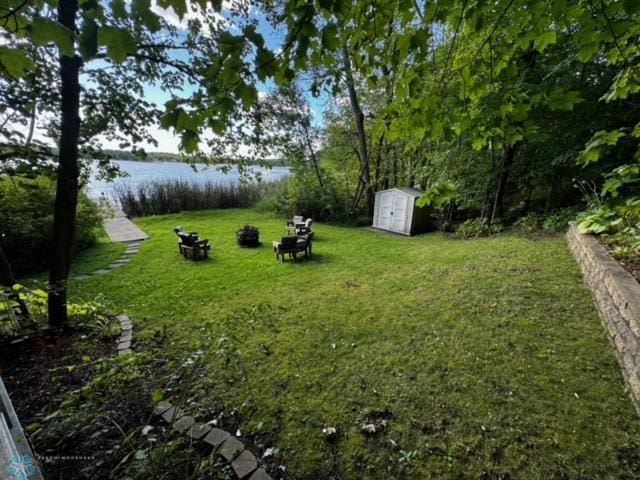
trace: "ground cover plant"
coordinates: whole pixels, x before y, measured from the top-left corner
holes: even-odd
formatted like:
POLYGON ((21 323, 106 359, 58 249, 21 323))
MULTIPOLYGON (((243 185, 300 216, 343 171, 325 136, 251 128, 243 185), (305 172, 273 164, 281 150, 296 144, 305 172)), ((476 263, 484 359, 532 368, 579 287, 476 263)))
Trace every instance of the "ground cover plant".
MULTIPOLYGON (((312 260, 276 263, 268 241, 285 235, 284 220, 250 210, 224 210, 141 218, 136 222, 151 236, 128 265, 100 277, 70 284, 71 297, 92 298, 101 292, 113 302, 114 311, 127 311, 143 344, 160 329, 166 332, 162 355, 177 357, 200 355, 208 372, 191 387, 183 408, 195 414, 217 415, 240 432, 243 439, 258 449, 277 448, 277 462, 287 467, 273 474, 306 479, 463 478, 637 478, 640 473, 639 445, 640 425, 586 286, 562 236, 525 237, 508 234, 462 240, 439 233, 410 238, 318 224, 312 260), (187 262, 177 253, 173 229, 178 223, 207 237, 213 245, 209 261, 187 262), (238 249, 234 231, 243 223, 259 226, 264 246, 254 249, 238 249), (329 440, 321 432, 327 426, 338 432, 329 440), (377 432, 363 433, 362 426, 373 424, 377 432)), ((168 397, 181 395, 178 389, 164 393, 168 397)))

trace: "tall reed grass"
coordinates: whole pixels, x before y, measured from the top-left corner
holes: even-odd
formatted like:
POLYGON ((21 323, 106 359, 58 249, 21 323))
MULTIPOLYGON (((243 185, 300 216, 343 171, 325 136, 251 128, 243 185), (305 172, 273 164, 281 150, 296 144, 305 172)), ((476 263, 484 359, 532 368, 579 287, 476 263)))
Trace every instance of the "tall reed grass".
POLYGON ((116 184, 113 190, 115 199, 125 214, 131 217, 140 216, 158 215, 185 211, 234 208, 240 208, 252 206, 276 191, 285 180, 271 182, 249 183, 223 183, 211 181, 201 182, 195 182, 176 179, 176 180, 151 181, 135 185, 125 184, 116 184))

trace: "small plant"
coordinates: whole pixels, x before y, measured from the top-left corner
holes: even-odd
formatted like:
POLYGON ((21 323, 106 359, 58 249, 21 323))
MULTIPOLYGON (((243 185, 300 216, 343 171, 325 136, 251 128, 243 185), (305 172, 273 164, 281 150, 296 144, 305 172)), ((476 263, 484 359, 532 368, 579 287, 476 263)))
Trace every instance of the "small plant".
POLYGON ((246 225, 238 230, 237 229, 236 235, 237 243, 242 247, 257 247, 261 245, 259 238, 259 230, 256 226, 246 225))
POLYGON ((514 227, 519 229, 528 233, 532 233, 540 229, 541 221, 541 217, 537 214, 533 213, 529 213, 529 214, 520 218, 514 223, 514 227))
POLYGON ((399 463, 404 465, 408 465, 412 463, 417 457, 418 456, 418 452, 417 450, 413 450, 409 451, 400 450, 400 454, 399 463))
POLYGON ((475 219, 470 219, 459 225, 456 231, 458 234, 465 238, 472 237, 485 236, 504 231, 504 226, 499 221, 494 221, 491 225, 486 218, 473 218, 475 219))
POLYGON ((578 228, 581 233, 588 233, 601 234, 615 231, 622 222, 622 218, 613 210, 602 208, 597 209, 581 213, 578 217, 578 228))
POLYGON ((566 231, 568 226, 569 222, 575 219, 577 215, 577 211, 571 208, 566 208, 553 213, 549 215, 545 218, 543 223, 543 227, 546 232, 557 233, 566 231))

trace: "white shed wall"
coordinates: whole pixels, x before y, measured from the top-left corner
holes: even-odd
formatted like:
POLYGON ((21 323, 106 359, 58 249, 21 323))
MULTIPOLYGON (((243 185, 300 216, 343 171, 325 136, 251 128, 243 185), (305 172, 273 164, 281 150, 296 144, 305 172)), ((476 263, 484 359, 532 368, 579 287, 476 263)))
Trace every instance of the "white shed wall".
POLYGON ((415 207, 415 197, 400 190, 386 190, 377 192, 375 198, 373 227, 407 235, 411 234, 412 227, 413 211, 415 207))

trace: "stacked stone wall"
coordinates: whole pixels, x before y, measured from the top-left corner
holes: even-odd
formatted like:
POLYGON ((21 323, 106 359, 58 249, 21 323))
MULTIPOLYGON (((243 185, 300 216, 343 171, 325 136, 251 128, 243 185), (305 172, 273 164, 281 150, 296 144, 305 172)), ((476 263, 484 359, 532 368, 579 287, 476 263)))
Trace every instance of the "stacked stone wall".
POLYGON ((567 234, 567 240, 570 248, 581 268, 585 281, 592 291, 603 323, 608 333, 636 408, 640 415, 640 285, 631 274, 622 267, 593 236, 580 234, 575 224, 571 224, 567 234))

